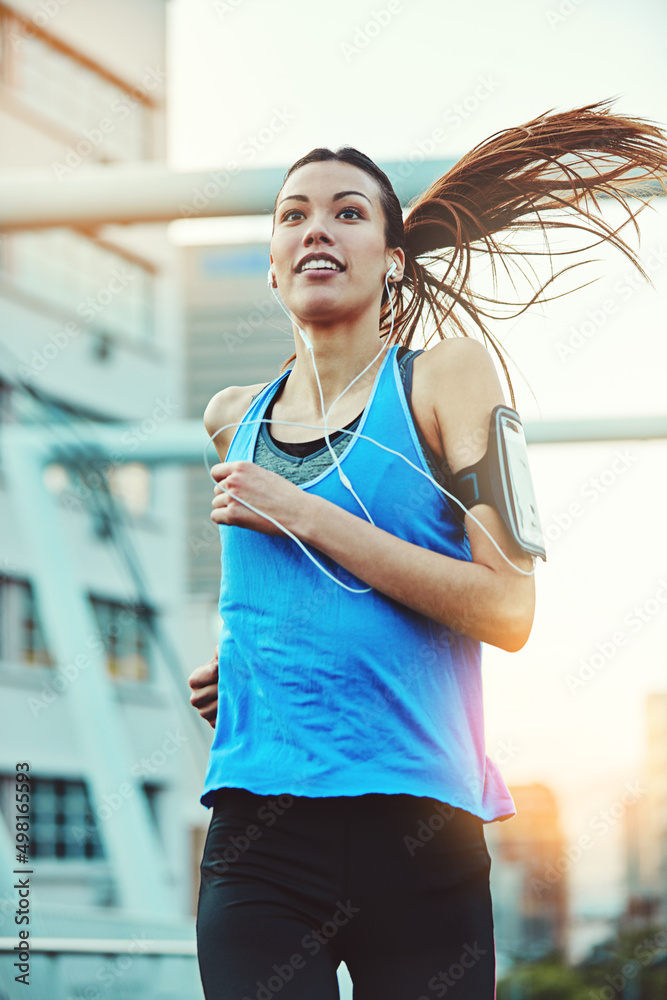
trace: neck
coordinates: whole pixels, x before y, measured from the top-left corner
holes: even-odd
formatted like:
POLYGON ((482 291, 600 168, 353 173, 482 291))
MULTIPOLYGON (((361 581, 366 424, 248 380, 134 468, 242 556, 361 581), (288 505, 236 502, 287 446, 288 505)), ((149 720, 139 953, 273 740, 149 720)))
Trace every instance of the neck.
POLYGON ((313 417, 318 421, 322 418, 322 406, 313 361, 316 365, 322 390, 325 411, 363 370, 370 364, 369 368, 347 391, 332 410, 328 420, 332 423, 337 413, 342 414, 358 405, 361 399, 365 403, 374 380, 391 346, 377 334, 377 320, 364 331, 359 329, 358 323, 324 327, 313 323, 299 323, 313 347, 312 356, 295 327, 295 349, 297 357, 283 393, 285 404, 313 417))

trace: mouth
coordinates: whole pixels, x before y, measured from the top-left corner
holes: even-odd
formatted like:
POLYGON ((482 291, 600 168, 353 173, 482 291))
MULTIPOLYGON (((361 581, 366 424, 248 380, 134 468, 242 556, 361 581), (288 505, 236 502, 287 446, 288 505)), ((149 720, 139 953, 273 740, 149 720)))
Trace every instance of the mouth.
POLYGON ((313 272, 320 274, 327 272, 340 273, 344 271, 345 267, 335 258, 328 253, 308 253, 299 263, 295 269, 296 273, 302 273, 313 272))

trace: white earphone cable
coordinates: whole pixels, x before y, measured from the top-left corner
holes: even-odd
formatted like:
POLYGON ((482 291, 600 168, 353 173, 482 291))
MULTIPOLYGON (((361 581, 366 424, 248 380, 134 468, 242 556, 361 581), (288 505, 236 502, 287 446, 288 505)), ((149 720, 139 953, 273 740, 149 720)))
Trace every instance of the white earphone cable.
MULTIPOLYGON (((426 478, 447 497, 452 500, 480 527, 505 561, 520 574, 526 576, 535 575, 536 559, 532 557, 533 567, 531 571, 523 570, 510 560, 487 529, 464 505, 461 501, 446 490, 427 472, 410 461, 406 456, 366 435, 344 428, 331 428, 328 419, 334 405, 348 390, 377 360, 390 342, 394 327, 395 314, 393 300, 388 287, 388 278, 397 267, 395 262, 383 277, 391 308, 391 328, 380 350, 372 360, 348 385, 325 411, 323 393, 314 355, 314 348, 304 331, 300 328, 273 289, 272 273, 269 268, 269 284, 277 301, 290 320, 296 327, 311 357, 318 388, 324 421, 325 441, 338 471, 340 481, 353 495, 371 523, 374 521, 343 471, 337 454, 331 445, 329 431, 333 430, 367 440, 388 452, 397 456, 426 478)), ((297 543, 304 553, 319 569, 340 586, 353 593, 369 593, 372 587, 360 589, 350 587, 334 577, 310 552, 297 536, 271 516, 231 493, 227 488, 220 486, 222 490, 243 505, 271 522, 297 543)), ((230 427, 260 423, 277 423, 311 429, 322 429, 318 426, 294 421, 278 421, 262 418, 247 421, 243 420, 223 425, 211 436, 204 449, 204 463, 213 482, 219 485, 211 475, 206 453, 209 444, 220 433, 230 427)))
POLYGON ((391 310, 391 324, 390 329, 379 351, 371 361, 348 385, 334 400, 325 412, 323 392, 315 359, 313 346, 306 334, 294 321, 291 315, 277 294, 271 280, 270 284, 271 290, 276 300, 281 308, 296 327, 311 358, 319 393, 322 413, 324 421, 324 436, 326 444, 336 466, 341 484, 350 491, 365 514, 370 523, 375 524, 371 515, 355 491, 343 470, 337 455, 330 442, 328 417, 334 406, 359 378, 367 372, 382 354, 390 341, 393 333, 395 316, 393 299, 388 287, 388 278, 396 268, 396 263, 393 263, 391 268, 383 275, 391 310))
MULTIPOLYGON (((488 530, 462 502, 438 483, 430 474, 416 465, 403 454, 379 442, 367 435, 344 428, 333 428, 333 430, 350 435, 369 441, 384 450, 397 456, 434 485, 442 493, 457 504, 486 535, 504 560, 521 575, 530 576, 535 574, 536 560, 533 556, 533 569, 529 571, 524 570, 514 564, 506 555, 488 530)), ((214 484, 218 485, 210 472, 206 452, 210 444, 218 434, 232 426, 248 426, 252 424, 273 423, 271 419, 257 418, 252 420, 232 422, 224 425, 213 434, 206 443, 204 450, 204 463, 210 477, 214 484)), ((231 496, 260 515, 266 518, 295 540, 305 553, 315 564, 319 565, 300 540, 287 529, 269 515, 262 512, 247 502, 237 497, 225 488, 220 487, 231 496)), ((280 424, 303 427, 316 430, 319 426, 299 422, 282 420, 280 424)), ((366 590, 357 592, 366 592, 372 588, 366 590)), ((324 568, 320 567, 330 576, 324 568)))

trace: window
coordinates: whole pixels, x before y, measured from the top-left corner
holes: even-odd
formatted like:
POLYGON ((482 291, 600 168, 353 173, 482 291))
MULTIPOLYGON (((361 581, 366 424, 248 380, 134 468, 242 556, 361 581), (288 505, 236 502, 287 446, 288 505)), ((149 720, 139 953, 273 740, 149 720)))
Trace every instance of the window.
POLYGON ((78 329, 62 331, 62 339, 65 344, 83 329, 91 329, 102 339, 118 337, 140 344, 152 342, 154 332, 154 268, 150 263, 99 240, 95 240, 73 230, 57 227, 48 230, 17 232, 8 235, 8 247, 4 265, 7 278, 19 291, 71 314, 78 329))
POLYGON ((12 422, 13 398, 13 387, 8 383, 0 379, 0 423, 7 423, 12 422))
MULTIPOLYGON (((104 860, 107 854, 100 834, 105 815, 99 809, 100 821, 96 816, 86 782, 82 779, 30 777, 30 810, 28 816, 30 827, 29 859, 43 859, 104 860)), ((0 809, 8 826, 12 826, 15 819, 15 774, 0 776, 0 809)), ((164 786, 149 782, 142 782, 140 787, 146 797, 152 819, 159 831, 156 801, 164 786)))
POLYGON ((152 822, 159 835, 161 835, 160 812, 160 804, 161 796, 164 791, 164 786, 158 783, 147 781, 142 782, 142 789, 146 798, 152 822))
POLYGON ((0 575, 0 659, 31 665, 53 666, 53 662, 46 645, 31 584, 27 581, 0 575))
MULTIPOLYGON (((30 781, 30 836, 29 859, 88 859, 103 858, 105 854, 85 782, 80 780, 52 779, 32 777, 30 781)), ((2 807, 9 826, 14 820, 14 776, 3 780, 2 807)))
POLYGON ((72 139, 70 155, 74 164, 79 160, 140 160, 150 158, 153 109, 154 103, 149 93, 158 87, 161 74, 160 67, 147 68, 144 86, 133 87, 46 31, 36 23, 41 11, 36 11, 32 20, 0 4, 0 78, 23 104, 67 132, 80 134, 80 140, 72 139))
POLYGON ((100 518, 100 507, 110 516, 114 516, 107 502, 107 488, 115 502, 121 505, 130 517, 142 516, 150 507, 152 496, 152 479, 150 469, 141 463, 128 463, 115 466, 104 460, 98 465, 92 461, 87 460, 76 465, 65 465, 56 462, 48 464, 44 469, 43 478, 44 484, 50 492, 60 496, 65 510, 72 511, 88 508, 94 516, 100 518), (98 504, 93 495, 99 490, 98 504))
POLYGON ((149 654, 149 631, 154 614, 152 609, 139 605, 131 605, 90 597, 101 639, 105 646, 109 673, 115 679, 135 681, 144 681, 148 679, 150 671, 149 654))
POLYGON ((140 463, 128 463, 110 468, 108 476, 111 492, 124 506, 130 515, 139 515, 148 510, 151 500, 151 477, 149 469, 140 463))

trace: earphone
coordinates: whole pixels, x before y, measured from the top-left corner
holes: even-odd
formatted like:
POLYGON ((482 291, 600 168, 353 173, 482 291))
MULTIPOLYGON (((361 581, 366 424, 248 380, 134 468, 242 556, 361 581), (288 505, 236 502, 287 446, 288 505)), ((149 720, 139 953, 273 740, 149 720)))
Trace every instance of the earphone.
MULTIPOLYGON (((388 288, 388 279, 398 267, 395 260, 383 277, 391 308, 391 326, 380 350, 372 360, 348 385, 336 398, 325 413, 323 394, 315 359, 313 346, 306 334, 295 322, 291 315, 274 290, 274 273, 270 266, 268 273, 268 284, 280 306, 295 326, 311 358, 318 387, 323 418, 326 444, 333 457, 342 484, 351 492, 366 515, 370 523, 374 524, 372 517, 355 491, 342 469, 337 455, 330 443, 328 417, 334 405, 373 364, 386 348, 391 339, 394 327, 395 314, 393 300, 388 288)), ((530 576, 535 574, 536 561, 533 556, 533 570, 527 571, 517 566, 509 559, 483 524, 454 496, 443 487, 427 472, 417 466, 402 454, 363 434, 344 428, 333 428, 333 430, 353 435, 371 442, 384 450, 397 456, 430 481, 446 496, 457 504, 483 531, 505 561, 521 575, 530 576)), ((268 514, 257 509, 252 504, 237 497, 224 487, 221 487, 228 495, 278 527, 297 543, 307 557, 324 573, 340 586, 353 593, 369 593, 373 588, 353 588, 334 577, 308 550, 298 537, 268 514)), ((211 436, 204 449, 204 462, 211 479, 218 485, 211 475, 206 455, 209 443, 220 433, 229 427, 247 424, 274 422, 263 417, 250 421, 238 421, 227 424, 220 428, 211 436)), ((287 425, 318 429, 323 429, 317 426, 293 421, 279 421, 287 425)))

